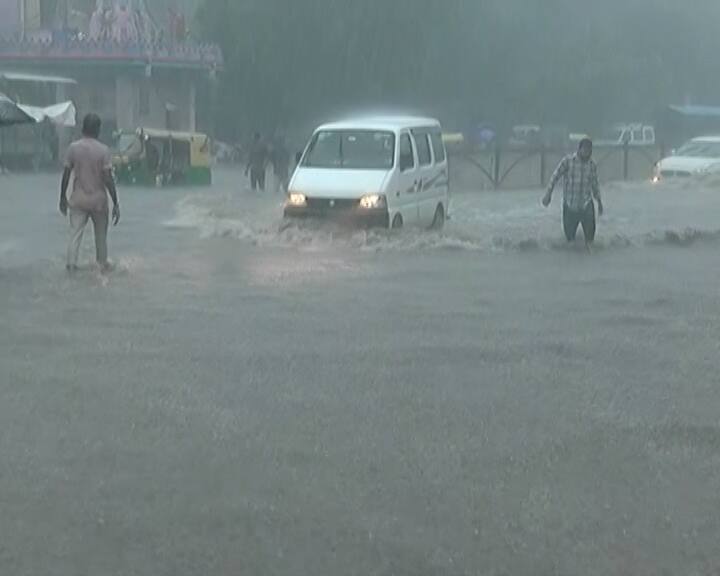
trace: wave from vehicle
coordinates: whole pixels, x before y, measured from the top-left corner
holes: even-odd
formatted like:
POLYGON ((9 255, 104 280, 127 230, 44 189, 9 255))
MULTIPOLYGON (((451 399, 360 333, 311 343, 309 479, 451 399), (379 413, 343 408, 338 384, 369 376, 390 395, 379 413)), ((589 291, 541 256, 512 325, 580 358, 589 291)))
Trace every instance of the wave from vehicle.
MULTIPOLYGON (((453 250, 493 252, 526 252, 582 249, 582 241, 568 245, 562 236, 559 213, 559 197, 554 208, 543 210, 537 202, 538 191, 458 195, 453 201, 451 218, 442 232, 408 228, 401 231, 350 228, 334 222, 318 221, 285 221, 282 217, 282 200, 278 195, 250 196, 245 194, 195 195, 186 197, 176 204, 174 217, 165 223, 167 227, 194 230, 203 238, 228 238, 255 246, 307 250, 317 250, 347 248, 367 252, 398 251, 453 250)), ((620 185, 609 188, 608 212, 599 222, 599 232, 593 249, 598 251, 662 245, 685 247, 720 240, 720 229, 717 225, 720 203, 717 194, 699 193, 694 197, 686 193, 679 197, 676 189, 649 194, 649 188, 620 185)))

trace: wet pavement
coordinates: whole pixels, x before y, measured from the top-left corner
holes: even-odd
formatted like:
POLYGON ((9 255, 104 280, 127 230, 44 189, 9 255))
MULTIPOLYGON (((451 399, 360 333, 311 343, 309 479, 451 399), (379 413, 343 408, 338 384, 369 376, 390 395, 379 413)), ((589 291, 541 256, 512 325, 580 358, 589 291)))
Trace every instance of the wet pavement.
POLYGON ((454 193, 452 219, 444 232, 346 230, 331 225, 281 228, 281 197, 250 193, 239 173, 220 170, 213 190, 120 190, 124 221, 110 236, 115 272, 103 277, 91 265, 91 234, 85 239, 84 268, 75 278, 65 275, 63 263, 67 227, 57 212, 57 177, 0 176, 0 573, 17 575, 376 574, 711 574, 720 567, 720 194, 714 187, 617 185, 605 187, 607 217, 600 222, 597 246, 591 254, 561 241, 558 197, 551 211, 539 207, 540 192, 454 193))

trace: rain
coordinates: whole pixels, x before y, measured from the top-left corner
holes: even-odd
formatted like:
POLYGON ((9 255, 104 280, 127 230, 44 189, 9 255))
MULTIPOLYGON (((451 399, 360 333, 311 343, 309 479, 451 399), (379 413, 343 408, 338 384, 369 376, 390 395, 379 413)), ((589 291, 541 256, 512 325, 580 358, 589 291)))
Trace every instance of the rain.
POLYGON ((201 574, 366 575, 716 574, 720 568, 720 258, 720 85, 716 2, 520 0, 0 0, 0 575, 192 576, 201 574))

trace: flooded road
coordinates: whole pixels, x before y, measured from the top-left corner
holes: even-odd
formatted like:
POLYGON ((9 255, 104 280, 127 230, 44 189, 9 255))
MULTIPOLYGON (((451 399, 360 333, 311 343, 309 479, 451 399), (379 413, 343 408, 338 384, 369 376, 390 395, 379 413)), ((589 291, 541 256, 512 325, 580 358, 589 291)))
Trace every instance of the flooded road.
MULTIPOLYGON (((600 221, 598 243, 592 255, 561 242, 558 195, 551 211, 539 207, 540 192, 455 193, 451 222, 443 233, 407 230, 400 234, 293 226, 280 232, 281 197, 253 195, 235 172, 221 172, 212 191, 120 190, 124 221, 111 233, 110 254, 117 268, 106 278, 89 266, 71 279, 64 273, 65 225, 58 213, 56 177, 0 177, 0 573, 19 575, 374 574, 395 575, 715 573, 720 561, 720 189, 617 184, 605 189, 607 217, 600 221)), ((87 236, 82 259, 89 263, 93 245, 87 236)))

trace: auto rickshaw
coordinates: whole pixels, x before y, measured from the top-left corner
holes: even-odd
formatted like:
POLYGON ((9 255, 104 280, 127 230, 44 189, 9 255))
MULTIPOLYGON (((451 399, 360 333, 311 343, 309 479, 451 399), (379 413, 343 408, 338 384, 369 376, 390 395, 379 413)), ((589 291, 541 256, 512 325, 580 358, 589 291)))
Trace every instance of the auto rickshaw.
POLYGON ((116 141, 113 159, 113 167, 118 184, 144 186, 208 186, 212 184, 211 163, 211 148, 209 136, 198 133, 188 133, 141 128, 133 132, 116 132, 116 141))

